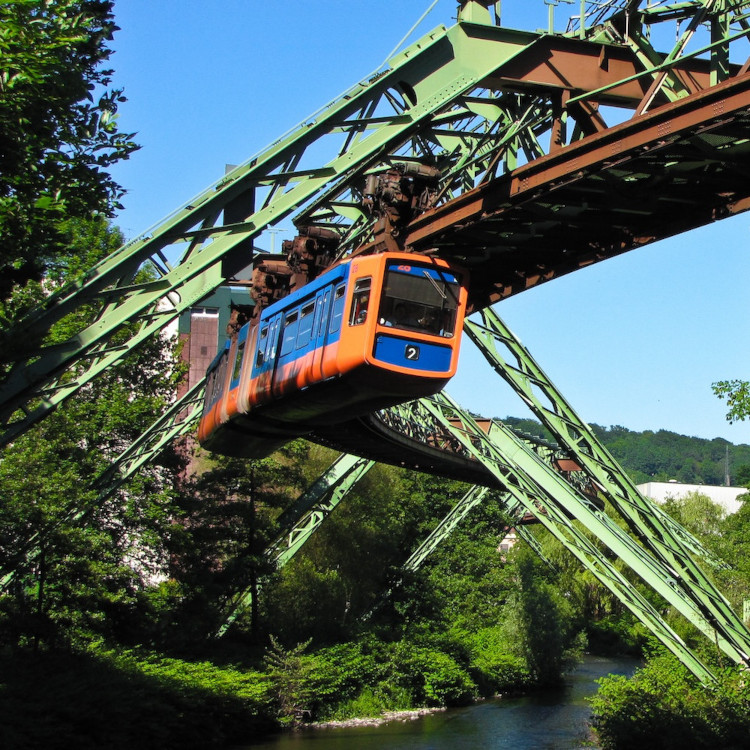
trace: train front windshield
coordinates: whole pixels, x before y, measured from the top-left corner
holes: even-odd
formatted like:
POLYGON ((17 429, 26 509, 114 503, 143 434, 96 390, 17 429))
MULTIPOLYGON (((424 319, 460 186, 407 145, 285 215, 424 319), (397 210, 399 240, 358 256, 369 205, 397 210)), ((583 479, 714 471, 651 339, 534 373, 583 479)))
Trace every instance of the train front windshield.
POLYGON ((456 314, 460 292, 459 280, 455 274, 439 268, 395 263, 387 266, 379 313, 379 322, 383 325, 400 329, 423 332, 448 338, 455 334, 456 314))

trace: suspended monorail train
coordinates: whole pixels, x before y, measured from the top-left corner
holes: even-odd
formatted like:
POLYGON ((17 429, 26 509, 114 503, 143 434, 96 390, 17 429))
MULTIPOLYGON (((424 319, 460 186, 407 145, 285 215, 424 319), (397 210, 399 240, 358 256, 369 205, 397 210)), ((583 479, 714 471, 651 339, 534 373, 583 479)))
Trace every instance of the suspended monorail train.
POLYGON ((244 325, 233 339, 228 341, 208 369, 205 398, 199 429, 199 440, 206 449, 225 455, 252 458, 268 455, 287 441, 374 411, 439 391, 456 372, 469 281, 466 272, 441 259, 412 254, 391 252, 353 258, 334 266, 313 281, 263 310, 257 323, 244 325))

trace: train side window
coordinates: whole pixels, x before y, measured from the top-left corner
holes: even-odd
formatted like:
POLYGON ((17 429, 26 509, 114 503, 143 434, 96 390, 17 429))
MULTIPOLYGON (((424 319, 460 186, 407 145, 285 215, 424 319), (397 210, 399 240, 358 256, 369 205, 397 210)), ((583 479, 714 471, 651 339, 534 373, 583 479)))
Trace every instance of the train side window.
POLYGON ((265 358, 266 362, 274 362, 276 355, 276 348, 278 341, 278 336, 280 317, 276 317, 270 325, 268 340, 266 347, 266 353, 265 358))
POLYGON ((204 410, 214 405, 221 395, 223 389, 224 377, 227 365, 228 356, 226 349, 216 363, 210 374, 206 385, 204 405, 204 410))
POLYGON ((300 314, 300 318, 296 345, 298 349, 307 345, 310 341, 313 327, 315 303, 311 302, 301 309, 300 314))
POLYGON ((255 366, 258 367, 262 366, 265 360, 265 350, 267 342, 268 330, 268 325, 260 331, 259 340, 257 346, 257 353, 255 366))
POLYGON ((205 412, 213 403, 213 392, 216 376, 216 371, 214 370, 209 374, 205 388, 204 396, 203 409, 205 412))
POLYGON ((298 328, 298 312, 294 311, 286 316, 284 322, 282 344, 280 354, 280 356, 284 356, 293 350, 298 328))
POLYGON ((232 375, 232 383, 238 380, 240 373, 244 354, 245 340, 242 340, 238 345, 232 375))
POLYGON ((370 301, 371 281, 371 277, 359 279, 355 282, 352 298, 352 302, 349 317, 349 326, 361 325, 366 321, 368 309, 370 301))
POLYGON ((341 284, 335 290, 330 321, 329 333, 334 333, 338 331, 341 325, 343 314, 345 298, 345 284, 341 284))

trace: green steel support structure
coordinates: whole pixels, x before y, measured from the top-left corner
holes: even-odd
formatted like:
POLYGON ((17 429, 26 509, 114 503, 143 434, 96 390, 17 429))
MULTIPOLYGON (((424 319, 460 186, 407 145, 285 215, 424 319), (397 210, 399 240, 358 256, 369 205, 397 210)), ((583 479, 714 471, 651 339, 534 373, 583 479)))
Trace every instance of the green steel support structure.
MULTIPOLYGON (((374 462, 351 455, 343 454, 330 466, 328 470, 283 513, 277 522, 283 531, 274 543, 267 548, 264 554, 277 568, 281 568, 290 561, 354 486, 373 466, 374 462)), ((237 594, 230 602, 226 618, 216 633, 217 638, 223 636, 240 614, 252 604, 253 589, 247 589, 237 594)))
MULTIPOLYGON (((617 0, 583 4, 580 16, 563 35, 516 32, 494 24, 489 1, 462 0, 455 26, 439 27, 396 55, 384 66, 190 201, 153 229, 128 243, 0 336, 0 359, 5 367, 0 388, 0 444, 11 442, 103 371, 198 302, 251 260, 254 239, 292 214, 298 226, 312 225, 337 232, 342 257, 374 238, 373 219, 362 205, 365 178, 400 163, 432 164, 441 170, 435 214, 428 211, 412 223, 414 247, 478 265, 488 256, 497 275, 472 302, 477 308, 594 261, 750 207, 750 192, 743 192, 744 177, 726 190, 723 181, 745 169, 747 132, 747 38, 750 34, 750 2, 617 0), (709 174, 710 203, 695 221, 689 214, 655 233, 651 224, 597 243, 612 227, 600 222, 584 235, 588 207, 577 213, 558 196, 582 175, 594 174, 592 200, 608 195, 608 180, 634 179, 651 165, 665 173, 676 165, 677 203, 689 194, 681 186, 693 176, 668 149, 687 146, 704 155, 706 165, 726 164, 718 157, 729 152, 732 169, 709 174), (507 253, 532 252, 523 237, 537 240, 546 227, 574 226, 568 247, 549 245, 548 250, 575 255, 582 243, 592 251, 569 265, 534 261, 525 271, 506 267, 507 253), (625 156, 615 141, 602 162, 601 135, 622 132, 604 122, 606 108, 630 111, 633 133, 654 139, 642 143, 629 131, 633 150, 625 156), (492 245, 480 231, 464 240, 465 255, 457 254, 451 229, 463 221, 471 228, 492 216, 518 225, 487 232, 500 238, 492 245), (86 306, 99 313, 63 343, 51 345, 45 340, 53 326, 86 306), (679 135, 670 134, 669 106, 687 101, 679 135), (511 196, 484 188, 505 185, 518 169, 521 184, 511 196), (665 54, 654 46, 668 23, 677 26, 665 54), (525 208, 537 198, 527 183, 549 198, 531 206, 536 219, 526 225, 525 208), (734 97, 732 113, 724 115, 721 100, 709 101, 712 95, 734 97), (154 274, 151 282, 135 283, 136 273, 146 264, 154 274), (569 152, 582 153, 586 169, 564 161, 569 152), (652 125, 649 118, 660 106, 667 120, 652 125), (124 324, 135 323, 134 333, 124 340, 124 324), (730 63, 730 51, 740 49, 741 62, 730 63), (637 163, 632 172, 623 171, 626 157, 637 163), (527 167, 540 163, 538 179, 527 167), (713 134, 728 123, 737 129, 713 134), (517 273, 519 282, 499 276, 517 273)), ((602 543, 738 663, 749 664, 750 635, 689 554, 696 543, 639 494, 508 331, 487 311, 482 325, 468 323, 469 334, 490 352, 501 342, 516 360, 514 366, 492 353, 488 358, 548 427, 632 529, 638 540, 631 539, 583 492, 554 469, 531 447, 498 423, 487 434, 444 396, 395 410, 449 430, 515 504, 532 513, 645 623, 701 680, 710 681, 710 673, 596 546, 602 543)), ((181 403, 120 458, 116 469, 101 478, 101 492, 110 492, 196 420, 197 400, 185 419, 181 403)))
POLYGON ((504 323, 492 308, 488 308, 480 314, 481 323, 467 318, 464 330, 496 372, 504 379, 554 437, 561 447, 581 462, 581 468, 614 505, 624 502, 635 508, 643 506, 646 516, 658 518, 669 534, 679 540, 682 547, 699 556, 716 568, 727 567, 725 563, 714 555, 693 535, 668 515, 657 505, 641 495, 636 486, 597 438, 589 426, 583 422, 535 361, 531 354, 504 323), (501 355, 497 347, 503 347, 515 364, 509 364, 501 355))
POLYGON ((703 682, 710 683, 714 680, 711 670, 696 657, 656 610, 620 572, 602 549, 588 534, 593 534, 615 557, 624 561, 644 582, 685 615, 728 653, 736 663, 747 664, 744 655, 739 653, 707 623, 705 619, 677 587, 672 575, 647 553, 588 498, 583 496, 540 460, 526 444, 500 424, 490 437, 482 431, 473 419, 442 393, 431 399, 423 399, 406 407, 412 411, 410 418, 421 418, 430 424, 438 424, 453 435, 470 455, 482 463, 500 487, 508 492, 514 500, 535 516, 567 549, 611 591, 703 682))
POLYGON ((665 566, 667 572, 694 602, 697 610, 718 628, 721 634, 746 661, 750 660, 750 636, 742 621, 689 553, 696 551, 693 538, 654 503, 641 495, 636 486, 599 441, 589 426, 579 417, 528 352, 492 309, 488 308, 481 313, 483 325, 468 320, 466 330, 493 367, 516 392, 558 441, 589 475, 620 517, 624 519, 640 544, 665 566), (502 348, 509 360, 503 359, 498 347, 502 348))
POLYGON ((489 491, 488 487, 474 486, 466 492, 464 496, 456 503, 438 525, 410 556, 402 566, 402 570, 409 572, 414 572, 420 568, 423 563, 434 551, 455 529, 466 517, 473 508, 480 504, 489 491))
POLYGON ((99 489, 101 498, 111 495, 142 467, 149 464, 174 440, 192 434, 199 421, 203 404, 205 381, 204 377, 175 401, 163 415, 157 419, 143 435, 117 457, 108 468, 94 481, 93 486, 99 489))
POLYGON ((373 223, 362 203, 365 176, 399 163, 432 163, 441 170, 438 205, 607 127, 599 106, 611 103, 639 114, 656 103, 687 97, 693 89, 732 77, 740 66, 729 64, 729 52, 750 34, 748 2, 726 4, 713 0, 652 4, 642 0, 590 3, 565 34, 552 35, 509 30, 496 25, 487 1, 461 0, 456 25, 437 28, 389 60, 387 64, 191 200, 157 226, 133 240, 89 271, 80 281, 50 297, 46 304, 3 335, 0 359, 8 366, 0 390, 0 444, 14 439, 93 378, 194 305, 251 260, 253 240, 292 213, 296 224, 331 228, 340 235, 343 254, 372 238, 373 223), (99 310, 98 317, 64 342, 49 346, 44 339, 54 324, 85 305, 99 310), (686 27, 669 54, 655 51, 651 30, 668 23, 686 27), (109 343, 126 322, 137 323, 134 333, 116 344, 109 343), (148 283, 134 283, 136 273, 145 263, 155 276, 148 283), (711 25, 711 40, 696 46, 703 23, 711 25), (566 66, 562 73, 544 62, 553 56, 566 66), (710 55, 710 66, 696 59, 710 55))

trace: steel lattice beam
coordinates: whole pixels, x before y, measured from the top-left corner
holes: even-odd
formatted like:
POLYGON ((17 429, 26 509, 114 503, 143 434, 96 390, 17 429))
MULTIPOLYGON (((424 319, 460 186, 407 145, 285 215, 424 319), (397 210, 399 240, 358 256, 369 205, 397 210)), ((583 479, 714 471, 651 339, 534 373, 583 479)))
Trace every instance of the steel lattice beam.
POLYGON ((626 562, 639 577, 714 640, 738 663, 747 664, 747 656, 739 653, 708 624, 702 614, 678 591, 672 574, 646 553, 611 520, 587 498, 576 491, 551 469, 542 463, 534 453, 509 430, 497 431, 491 438, 481 430, 471 417, 441 393, 437 398, 420 400, 418 407, 448 430, 494 476, 499 486, 511 493, 516 501, 535 514, 539 521, 616 596, 701 680, 708 683, 714 680, 712 673, 687 647, 682 640, 664 621, 657 611, 617 569, 607 556, 571 519, 577 520, 618 558, 626 562))
MULTIPOLYGON (((633 482, 597 438, 592 430, 576 413, 526 348, 501 319, 493 308, 488 308, 480 313, 481 324, 475 320, 466 319, 464 330, 496 372, 502 377, 553 436, 560 447, 579 462, 580 467, 617 509, 622 504, 649 518, 659 519, 658 523, 665 527, 672 541, 668 546, 682 554, 687 550, 700 556, 716 568, 725 567, 725 563, 717 558, 689 532, 670 517, 656 504, 643 497, 633 482), (509 359, 502 356, 503 349, 509 359)), ((644 529, 634 528, 633 532, 643 536, 644 529)))
MULTIPOLYGON (((278 524, 283 530, 277 539, 265 550, 264 555, 278 569, 287 564, 304 545, 354 486, 373 466, 375 462, 345 454, 334 461, 327 471, 286 510, 278 520, 278 524)), ((252 604, 253 590, 248 588, 237 594, 230 600, 226 617, 216 633, 217 638, 223 636, 239 615, 252 604)))
POLYGON ((670 574, 697 608, 746 660, 750 657, 750 634, 740 618, 691 556, 691 551, 712 558, 692 536, 651 501, 641 495, 636 486, 596 437, 590 427, 579 417, 528 352, 491 308, 482 312, 483 327, 469 320, 466 330, 495 370, 517 393, 537 417, 591 478, 618 514, 625 520, 640 543, 665 565, 670 574), (511 362, 501 356, 498 347, 502 347, 511 362))

